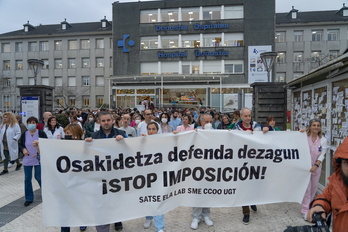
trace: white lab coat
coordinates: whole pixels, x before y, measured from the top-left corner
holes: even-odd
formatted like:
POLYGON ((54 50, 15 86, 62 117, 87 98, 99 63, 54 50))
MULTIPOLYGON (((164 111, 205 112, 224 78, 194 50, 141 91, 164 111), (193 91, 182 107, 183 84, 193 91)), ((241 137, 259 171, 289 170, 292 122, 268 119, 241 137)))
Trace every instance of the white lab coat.
MULTIPOLYGON (((18 140, 20 139, 21 135, 21 131, 19 126, 17 122, 13 127, 9 126, 7 129, 6 134, 9 152, 11 161, 14 160, 18 159, 18 154, 19 150, 18 145, 18 140)), ((6 129, 6 125, 2 125, 2 127, 0 133, 0 140, 1 156, 4 161, 5 158, 4 153, 3 148, 4 150, 3 143, 3 137, 6 129)))

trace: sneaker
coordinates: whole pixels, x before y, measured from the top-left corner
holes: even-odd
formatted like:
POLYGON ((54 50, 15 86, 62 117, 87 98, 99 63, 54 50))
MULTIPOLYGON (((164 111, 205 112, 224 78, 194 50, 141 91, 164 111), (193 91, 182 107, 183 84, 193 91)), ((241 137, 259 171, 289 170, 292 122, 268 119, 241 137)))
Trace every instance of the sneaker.
POLYGON ((24 206, 27 207, 34 201, 25 201, 24 206))
POLYGON ((213 221, 208 217, 204 217, 204 221, 207 226, 213 226, 213 221))
POLYGON ((257 206, 256 205, 252 205, 250 206, 252 210, 256 212, 257 210, 257 206))
POLYGON ((195 230, 198 229, 198 225, 200 221, 200 219, 194 218, 193 220, 192 218, 191 229, 195 230))
POLYGON ((123 228, 122 222, 115 222, 115 230, 118 231, 122 230, 123 228))
POLYGON ((8 164, 8 168, 11 168, 13 165, 11 162, 8 164))
POLYGON ((85 231, 87 228, 87 226, 80 226, 80 231, 85 231))
POLYGON ((21 169, 22 165, 23 164, 18 164, 15 169, 17 171, 21 169))
POLYGON ((244 215, 242 222, 243 220, 243 224, 248 225, 249 224, 250 216, 251 215, 244 215))
POLYGON ((143 225, 145 229, 146 229, 150 228, 152 221, 152 219, 146 219, 143 225))
POLYGON ((1 175, 8 174, 9 173, 8 170, 3 170, 0 174, 1 175))
POLYGON ((115 226, 115 230, 118 231, 122 230, 123 228, 122 222, 117 222, 113 225, 115 226))
POLYGON ((307 221, 307 214, 305 213, 301 213, 304 220, 307 221))

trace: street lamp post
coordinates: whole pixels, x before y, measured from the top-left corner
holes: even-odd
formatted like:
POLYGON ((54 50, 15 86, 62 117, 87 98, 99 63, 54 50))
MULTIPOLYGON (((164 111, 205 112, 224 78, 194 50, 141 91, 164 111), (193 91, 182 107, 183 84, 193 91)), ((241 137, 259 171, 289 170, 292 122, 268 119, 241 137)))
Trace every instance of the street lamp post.
POLYGON ((44 61, 37 59, 28 59, 28 61, 27 61, 29 65, 29 67, 33 70, 34 78, 34 85, 38 84, 37 83, 37 75, 42 67, 43 67, 44 63, 44 61))
POLYGON ((270 82, 272 82, 272 80, 270 76, 270 73, 272 69, 275 59, 277 55, 277 52, 272 52, 273 51, 269 52, 265 52, 260 54, 260 57, 267 72, 268 80, 270 82))

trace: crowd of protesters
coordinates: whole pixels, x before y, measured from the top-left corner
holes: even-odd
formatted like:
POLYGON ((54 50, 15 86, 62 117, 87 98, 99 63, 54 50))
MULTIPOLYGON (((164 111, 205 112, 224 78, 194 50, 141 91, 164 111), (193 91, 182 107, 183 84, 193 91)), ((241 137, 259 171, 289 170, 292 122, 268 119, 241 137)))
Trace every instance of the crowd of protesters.
MULTIPOLYGON (((8 112, 2 115, 2 123, 0 128, 1 144, 1 153, 4 164, 4 169, 0 175, 8 174, 12 164, 17 163, 16 172, 24 165, 25 181, 25 201, 24 206, 29 206, 34 200, 32 185, 32 170, 34 167, 34 176, 41 187, 40 150, 38 144, 38 138, 59 139, 77 140, 84 139, 89 143, 92 139, 107 138, 116 138, 117 141, 124 138, 150 135, 159 133, 177 133, 197 129, 211 129, 255 131, 259 130, 265 132, 279 130, 275 125, 275 117, 269 116, 263 126, 251 120, 251 110, 245 108, 229 113, 222 113, 209 107, 177 108, 151 108, 140 111, 136 108, 98 109, 74 109, 56 110, 52 112, 44 112, 41 121, 34 117, 29 117, 26 122, 27 127, 21 122, 21 116, 8 112)), ((193 208, 191 229, 197 229, 200 222, 204 221, 208 226, 212 226, 213 222, 210 218, 210 208, 193 208)), ((149 228, 154 218, 156 232, 164 232, 164 215, 147 216, 143 228, 149 228)), ((314 198, 314 193, 306 193, 302 212, 306 221, 310 201, 314 198)), ((312 156, 313 169, 319 169, 326 150, 323 149, 315 153, 321 154, 320 158, 312 156)), ((243 224, 249 224, 249 206, 243 206, 243 224)), ((101 225, 96 227, 98 232, 109 231, 111 225, 101 225)), ((319 175, 317 175, 311 191, 315 193, 319 175)), ((115 222, 115 230, 122 230, 122 222, 115 222)), ((307 129, 308 138, 311 138, 309 131, 314 132, 312 122, 307 129)), ((313 143, 325 139, 317 135, 313 136, 313 143)), ((60 231, 69 232, 70 227, 62 227, 60 231)), ((256 205, 251 205, 252 211, 257 211, 256 205)), ((87 226, 81 226, 80 231, 85 230, 87 226)), ((320 125, 318 125, 315 130, 320 132, 320 125)))

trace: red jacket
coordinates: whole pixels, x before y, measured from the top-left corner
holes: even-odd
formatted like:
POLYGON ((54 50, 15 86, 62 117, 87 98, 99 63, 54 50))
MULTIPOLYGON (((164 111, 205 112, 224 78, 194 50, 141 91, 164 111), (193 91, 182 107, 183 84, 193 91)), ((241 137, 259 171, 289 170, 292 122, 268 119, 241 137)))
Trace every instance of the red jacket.
POLYGON ((335 171, 329 178, 329 183, 324 190, 323 193, 317 196, 316 199, 312 204, 313 206, 318 204, 324 207, 326 214, 332 212, 333 218, 333 232, 348 232, 348 188, 343 182, 341 178, 340 169, 341 171, 340 165, 336 161, 337 158, 348 159, 348 137, 343 142, 337 149, 334 155, 333 159, 333 163, 335 171))

